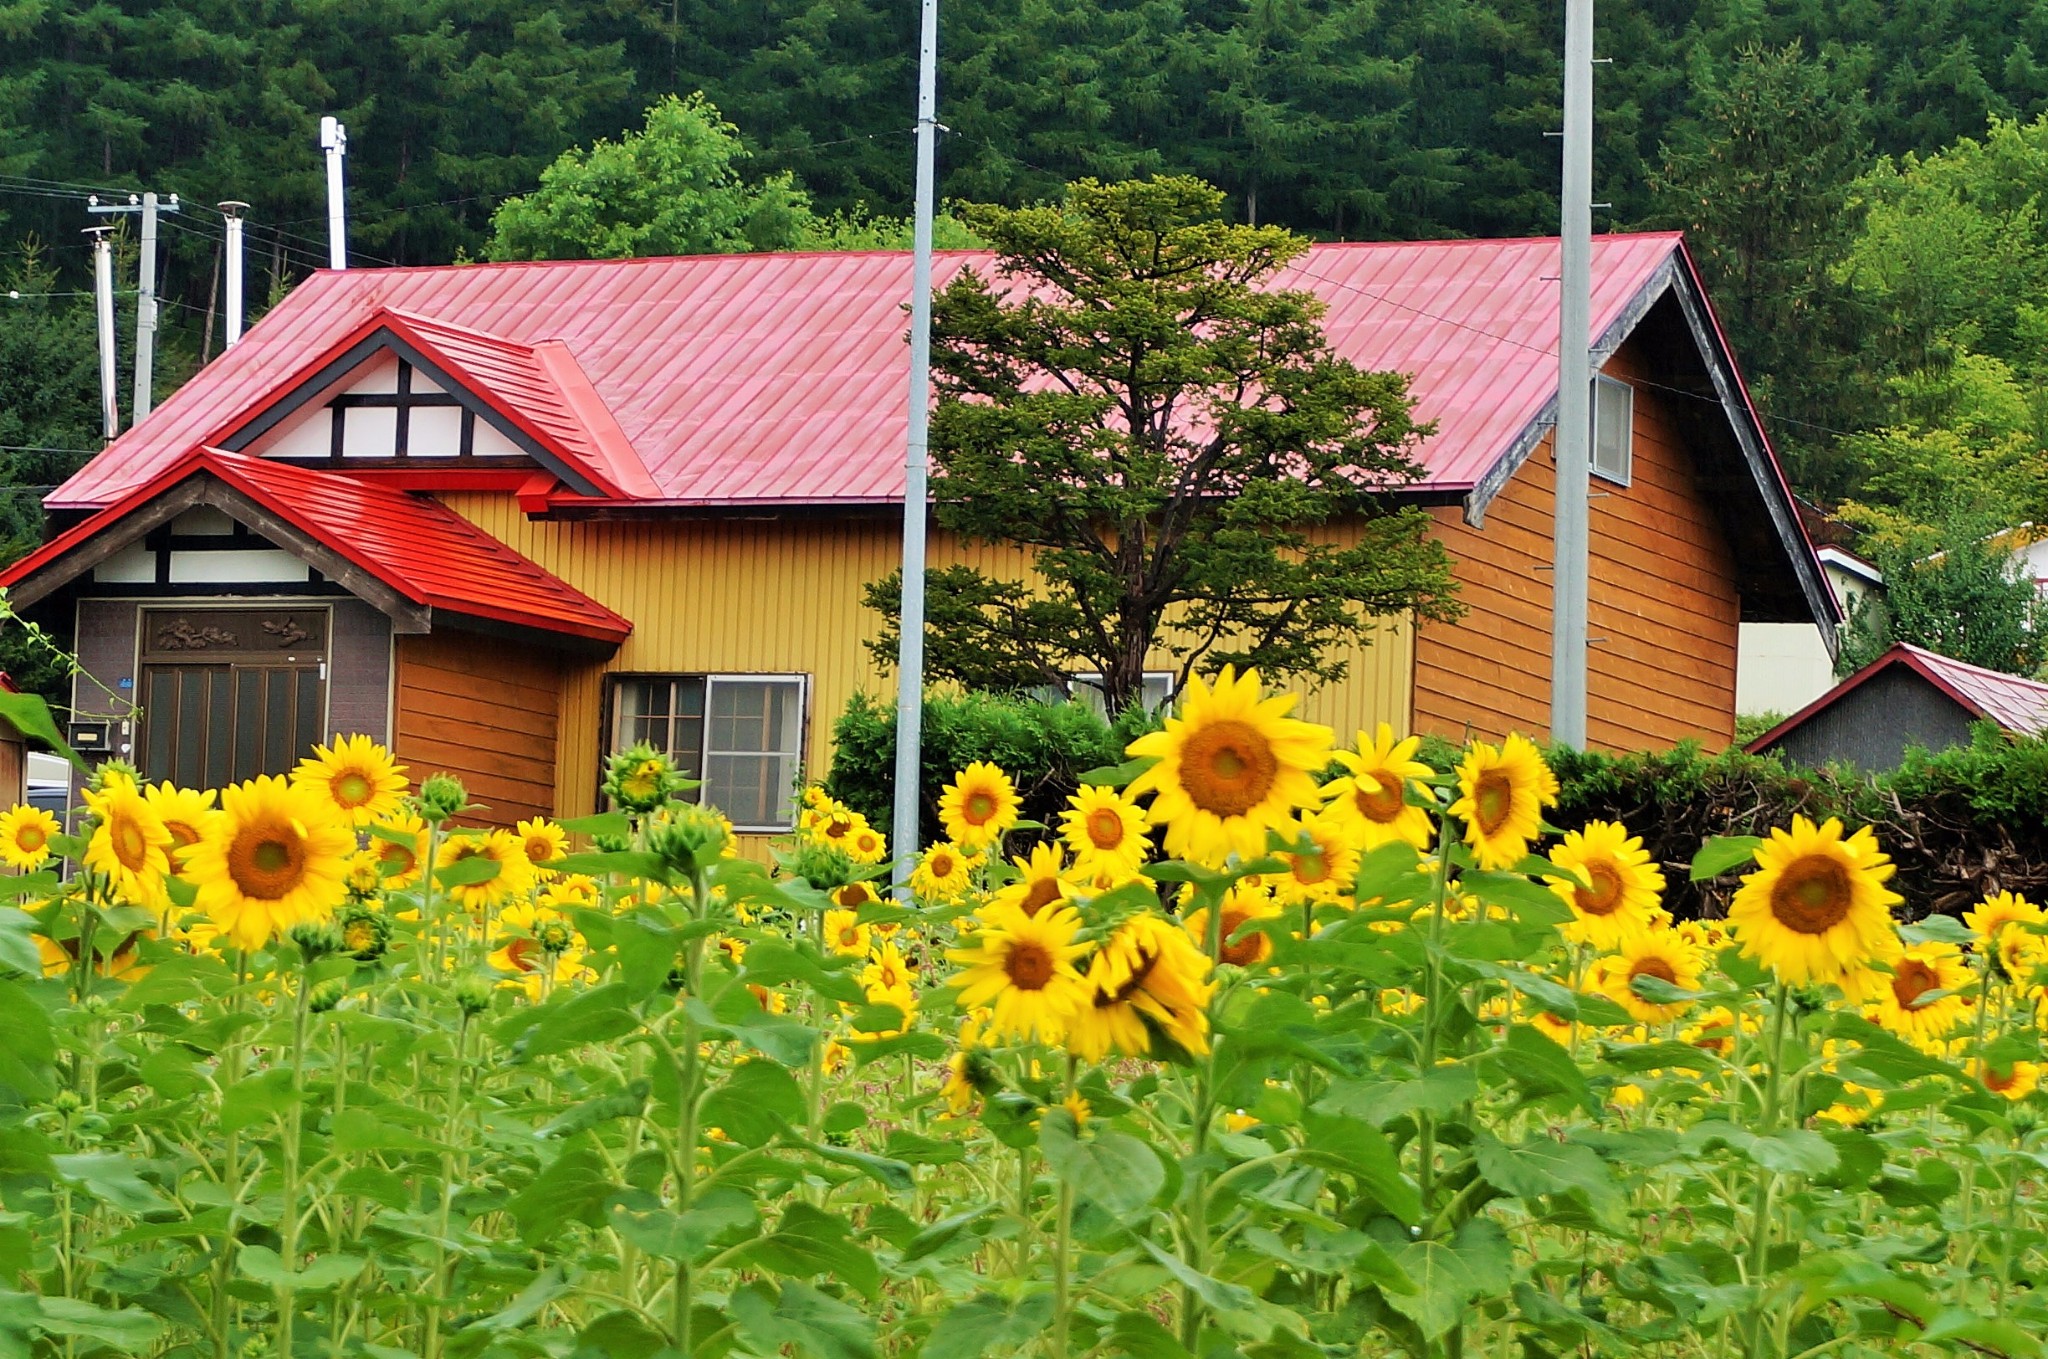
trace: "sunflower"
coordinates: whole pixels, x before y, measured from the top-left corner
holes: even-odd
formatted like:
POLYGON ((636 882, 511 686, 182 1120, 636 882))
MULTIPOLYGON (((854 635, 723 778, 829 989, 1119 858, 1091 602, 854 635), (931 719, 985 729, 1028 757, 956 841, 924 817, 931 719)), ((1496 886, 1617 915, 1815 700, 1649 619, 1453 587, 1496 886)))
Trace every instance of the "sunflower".
POLYGON ((1689 1008, 1689 1002, 1666 1003, 1650 999, 1635 988, 1638 978, 1652 978, 1687 991, 1698 990, 1704 963, 1696 949, 1674 930, 1644 930, 1625 938, 1617 955, 1599 960, 1597 987, 1643 1024, 1662 1024, 1677 1018, 1689 1008))
POLYGON ((857 909, 832 909, 825 912, 823 920, 823 942, 833 953, 845 956, 865 956, 871 947, 871 931, 869 925, 859 922, 857 909))
POLYGON ((1075 857, 1077 868, 1086 873, 1103 864, 1132 871, 1144 863, 1148 850, 1143 809, 1116 789, 1096 785, 1084 785, 1068 799, 1068 809, 1061 814, 1060 836, 1075 857))
POLYGON ((164 881, 169 868, 168 852, 173 837, 131 782, 110 781, 103 791, 84 790, 84 797, 96 823, 82 860, 85 868, 106 875, 116 894, 128 904, 159 910, 169 901, 164 881))
POLYGON ((963 1009, 990 1006, 989 1032, 995 1036, 1058 1042, 1076 1011, 1089 1002, 1088 991, 1074 961, 1087 947, 1073 941, 1082 921, 1073 908, 1058 905, 1031 916, 1013 906, 992 904, 982 912, 980 927, 967 939, 970 946, 948 950, 948 959, 965 967, 949 981, 959 992, 957 1002, 963 1009))
POLYGON ((869 953, 869 961, 860 974, 861 985, 870 992, 870 1000, 877 991, 891 992, 912 990, 916 976, 914 968, 905 960, 897 946, 890 942, 881 942, 869 953))
POLYGON ((427 822, 411 811, 402 809, 373 823, 370 829, 370 849, 376 855, 385 886, 394 889, 410 886, 420 879, 428 832, 427 822))
POLYGON ((940 818, 949 839, 967 850, 977 850, 995 843, 1020 820, 1021 802, 1007 773, 992 763, 976 761, 958 772, 953 783, 946 785, 939 803, 940 818))
POLYGON ((1567 832, 1561 843, 1549 850, 1549 861, 1568 876, 1549 880, 1550 889, 1572 909, 1573 918, 1559 930, 1567 940, 1603 951, 1618 949, 1626 939, 1651 927, 1666 880, 1639 839, 1618 822, 1588 821, 1583 830, 1567 832))
POLYGON ((510 975, 506 984, 524 989, 531 1000, 540 1001, 557 985, 576 982, 593 975, 584 964, 587 943, 558 911, 514 901, 499 914, 498 926, 508 932, 486 959, 491 968, 510 975))
POLYGON ((880 863, 887 858, 887 836, 863 822, 847 839, 841 847, 856 864, 868 865, 880 863))
POLYGON ((1350 773, 1323 786, 1322 795, 1329 802, 1328 813, 1349 827, 1363 849, 1370 850, 1398 840, 1427 851, 1436 830, 1430 809, 1432 794, 1424 781, 1434 776, 1435 770, 1415 758, 1422 740, 1416 735, 1398 741, 1390 724, 1382 721, 1371 739, 1364 731, 1357 732, 1358 753, 1336 749, 1332 758, 1350 773))
POLYGON ((562 827, 544 817, 537 817, 517 822, 515 834, 520 838, 524 855, 537 877, 543 880, 553 878, 557 871, 547 866, 552 862, 567 857, 568 836, 562 827))
POLYGON ((367 849, 358 849, 350 857, 345 875, 345 886, 351 898, 366 899, 376 896, 383 886, 379 860, 375 852, 367 849))
MULTIPOLYGON (((1264 932, 1246 932, 1234 938, 1249 923, 1276 918, 1281 912, 1280 906, 1265 889, 1241 881, 1230 888, 1221 903, 1220 952, 1216 962, 1248 968, 1264 962, 1272 955, 1271 940, 1264 932)), ((1196 948, 1206 956, 1208 949, 1209 909, 1205 907, 1186 916, 1183 927, 1196 948)))
POLYGON ((1878 975, 1868 993, 1872 999, 1867 1011, 1869 1017, 1893 1033, 1919 1045, 1946 1038, 1970 1012, 1972 1004, 1957 992, 1970 985, 1974 974, 1953 944, 1932 941, 1908 946, 1890 960, 1891 976, 1878 975))
POLYGON ((1279 851, 1277 856, 1289 866, 1287 874, 1274 876, 1275 892, 1282 900, 1292 903, 1323 903, 1347 899, 1360 858, 1352 837, 1356 833, 1350 824, 1326 811, 1305 813, 1291 831, 1297 847, 1279 851))
POLYGON ((821 814, 813 821, 809 833, 816 843, 851 854, 852 845, 856 836, 871 829, 864 815, 842 806, 836 806, 829 811, 821 814))
POLYGON ((833 889, 827 894, 836 907, 849 911, 857 911, 862 907, 880 900, 880 896, 871 882, 863 880, 845 884, 833 889))
POLYGON ((857 1016, 849 1023, 853 1033, 864 1039, 883 1039, 896 1037, 906 1032, 916 1016, 918 1009, 917 995, 908 985, 893 988, 871 987, 866 989, 865 1000, 870 1007, 888 1006, 894 1009, 901 1018, 893 1026, 882 1020, 882 1027, 864 1027, 857 1016))
POLYGON ((582 908, 595 908, 600 904, 601 890, 595 880, 585 875, 573 874, 557 878, 547 884, 540 894, 539 904, 564 911, 582 908))
POLYGON ((2037 1088, 2041 1072, 2040 1064, 2019 1059, 2003 1065, 1973 1058, 1966 1065, 1966 1069, 1989 1091, 2011 1102, 2016 1102, 2025 1098, 2037 1088))
POLYGON ((1099 1062, 1112 1051, 1133 1057, 1152 1054, 1160 1038, 1182 1053, 1197 1057, 1207 1052, 1207 1008, 1213 987, 1210 961, 1176 925, 1156 915, 1142 914, 1129 917, 1091 956, 1087 977, 1089 1001, 1075 1012, 1066 1038, 1069 1050, 1086 1062, 1099 1062))
POLYGON ((471 860, 480 859, 490 860, 497 865, 497 873, 480 881, 448 885, 446 889, 450 897, 461 906, 473 912, 489 910, 526 893, 534 881, 533 868, 526 858, 519 838, 503 829, 456 834, 443 841, 436 854, 436 871, 471 860))
POLYGON ((331 746, 315 746, 312 755, 303 760, 293 772, 292 779, 323 794, 352 826, 361 827, 396 811, 407 786, 402 768, 385 748, 361 734, 336 738, 331 746))
POLYGON ((1290 694, 1262 697, 1258 672, 1225 666, 1212 689, 1196 677, 1188 680, 1177 715, 1167 718, 1163 729, 1137 738, 1126 753, 1157 760, 1130 783, 1128 794, 1154 793, 1147 815, 1155 826, 1165 826, 1164 850, 1177 857, 1220 865, 1231 853, 1247 859, 1264 851, 1267 831, 1286 826, 1296 810, 1319 801, 1313 774, 1329 759, 1331 729, 1286 716, 1298 699, 1290 694))
MULTIPOLYGON (((93 974, 109 978, 126 978, 137 982, 151 970, 146 966, 140 966, 140 945, 144 939, 155 937, 154 931, 132 931, 109 949, 102 944, 95 946, 93 974)), ((81 940, 76 936, 60 941, 38 934, 35 938, 43 975, 48 978, 66 975, 77 965, 81 940)))
POLYGON ((25 805, 16 805, 0 816, 0 861, 17 870, 32 871, 40 867, 48 858, 51 852, 50 839, 61 832, 55 817, 44 809, 25 805))
POLYGON ((2003 977, 2015 985, 2026 986, 2048 950, 2042 931, 2048 928, 2048 913, 2024 897, 2005 890, 1989 895, 1977 906, 1965 913, 1964 919, 1997 963, 2003 977))
POLYGON ((173 837, 168 853, 175 872, 184 852, 201 841, 217 812, 215 791, 183 789, 167 781, 142 790, 145 800, 173 837))
POLYGON ((264 776, 222 790, 221 810, 204 840, 185 855, 185 874, 196 887, 196 906, 208 915, 223 936, 238 949, 255 949, 298 923, 326 919, 345 896, 345 873, 356 839, 331 802, 314 789, 276 776, 264 776))
POLYGON ((956 901, 968 892, 972 884, 971 873, 975 861, 956 846, 947 841, 932 846, 924 852, 911 876, 910 884, 914 893, 920 900, 935 904, 946 904, 956 901))
POLYGON ((1841 821, 1831 818, 1818 827, 1804 816, 1795 816, 1790 830, 1778 829, 1754 852, 1759 869, 1745 876, 1728 910, 1729 925, 1744 954, 1771 968, 1782 983, 1837 983, 1872 959, 1889 959, 1900 948, 1888 908, 1903 899, 1883 885, 1895 870, 1867 826, 1845 837, 1841 821))
POLYGON ((1510 733, 1499 748, 1481 740, 1473 743, 1458 768, 1459 797, 1449 809, 1466 822, 1465 840, 1482 870, 1510 869, 1528 853, 1530 843, 1541 834, 1542 809, 1556 804, 1560 785, 1534 745, 1518 733, 1510 733))
POLYGON ((1061 850, 1056 844, 1042 843, 1032 849, 1028 858, 1020 857, 1010 860, 1019 873, 1018 878, 998 891, 991 900, 993 905, 1013 907, 1026 916, 1035 916, 1048 907, 1059 903, 1067 896, 1068 888, 1063 878, 1064 866, 1061 850))

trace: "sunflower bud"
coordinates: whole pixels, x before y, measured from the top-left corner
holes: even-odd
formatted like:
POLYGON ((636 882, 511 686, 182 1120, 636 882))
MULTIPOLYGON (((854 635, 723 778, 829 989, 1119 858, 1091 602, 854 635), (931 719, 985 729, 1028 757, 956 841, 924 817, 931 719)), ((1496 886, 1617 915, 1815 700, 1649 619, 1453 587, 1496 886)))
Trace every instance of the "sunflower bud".
POLYGON ((620 809, 630 812, 648 812, 660 807, 682 790, 688 781, 675 770, 668 756, 642 741, 610 757, 603 790, 620 809))
POLYGON ((131 789, 143 786, 139 768, 129 761, 114 758, 105 761, 95 767, 88 781, 88 787, 96 793, 104 793, 114 784, 124 781, 131 789))
POLYGON ((314 1013, 324 1013, 335 1009, 348 995, 348 986, 346 980, 341 978, 332 978, 313 987, 308 996, 309 1009, 314 1013))
POLYGON ((465 1017, 474 1018, 486 1012, 490 1006, 491 984, 482 977, 471 975, 457 979, 453 988, 453 995, 459 1009, 465 1017))
POLYGON ((350 904, 341 911, 337 922, 341 936, 341 950, 359 962, 375 962, 387 952, 391 931, 390 922, 382 913, 360 904, 350 904))
POLYGON ((2022 1102, 2014 1105, 2007 1111, 2007 1117, 2016 1135, 2023 1139, 2041 1126, 2041 1116, 2030 1103, 2022 1102))
POLYGON ((67 1089, 58 1091, 52 1100, 52 1106, 59 1114, 68 1117, 83 1108, 83 1099, 77 1092, 67 1089))
POLYGON ((560 920, 548 920, 540 923, 533 932, 534 942, 542 953, 550 957, 558 957, 567 952, 574 942, 574 935, 568 924, 560 920))
POLYGON ((292 927, 289 932, 290 939, 298 947, 305 962, 310 964, 343 949, 342 932, 334 925, 323 922, 303 922, 292 927))
POLYGON ((702 807, 684 806, 653 827, 649 835, 649 848, 658 856, 669 871, 679 876, 689 876, 703 871, 721 857, 729 839, 722 819, 716 813, 702 807))
POLYGON ((460 780, 453 776, 444 773, 431 776, 420 785, 419 800, 423 817, 437 827, 461 812, 468 804, 467 790, 460 780))

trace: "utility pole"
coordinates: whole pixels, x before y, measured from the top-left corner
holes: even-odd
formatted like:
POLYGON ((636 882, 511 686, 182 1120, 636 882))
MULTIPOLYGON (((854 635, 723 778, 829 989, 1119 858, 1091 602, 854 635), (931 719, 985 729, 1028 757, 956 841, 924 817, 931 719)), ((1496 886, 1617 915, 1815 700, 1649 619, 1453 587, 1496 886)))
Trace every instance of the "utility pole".
POLYGON ((910 363, 899 628, 898 683, 892 833, 897 891, 905 892, 919 846, 922 696, 924 672, 925 594, 932 249, 935 179, 938 0, 922 0, 917 120, 910 363))
POLYGON ((1590 335, 1592 139, 1593 0, 1566 0, 1564 59, 1564 121, 1561 217, 1559 376, 1557 422, 1552 437, 1556 463, 1551 740, 1575 748, 1584 748, 1587 731, 1587 655, 1590 517, 1591 392, 1590 335))
POLYGON ((157 194, 150 192, 131 197, 127 205, 104 205, 94 196, 88 198, 88 212, 102 215, 136 213, 141 217, 141 249, 139 261, 135 367, 133 404, 137 423, 146 417, 152 408, 153 350, 158 318, 157 275, 158 214, 175 214, 181 210, 178 195, 172 193, 166 202, 160 202, 157 194))
POLYGON ((251 206, 245 202, 230 200, 217 204, 225 223, 224 273, 225 277, 225 348, 231 348, 240 340, 243 328, 244 298, 243 213, 251 206))
POLYGON ((91 238, 94 253, 95 299, 100 383, 104 438, 110 443, 119 432, 112 250, 109 226, 84 229, 91 238))
POLYGON ((332 116, 323 116, 320 123, 319 144, 325 153, 328 227, 329 231, 329 268, 342 271, 347 268, 345 236, 344 189, 343 163, 347 147, 347 132, 345 126, 332 116))

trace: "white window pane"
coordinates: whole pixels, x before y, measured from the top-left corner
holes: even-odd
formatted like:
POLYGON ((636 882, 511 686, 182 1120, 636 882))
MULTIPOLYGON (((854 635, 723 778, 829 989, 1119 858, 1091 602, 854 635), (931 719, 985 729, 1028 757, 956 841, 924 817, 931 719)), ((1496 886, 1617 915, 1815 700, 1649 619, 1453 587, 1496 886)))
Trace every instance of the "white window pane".
POLYGON ((1632 408, 1633 390, 1627 383, 1597 376, 1592 383, 1592 415, 1594 424, 1591 465, 1594 472, 1610 479, 1626 482, 1631 476, 1632 408))
POLYGON ((715 678, 710 681, 704 717, 705 752, 704 799, 720 807, 738 826, 783 827, 789 824, 802 752, 803 686, 800 678, 715 678))
POLYGON ((704 800, 723 811, 737 827, 783 827, 789 823, 795 773, 795 759, 778 755, 744 755, 716 754, 708 757, 703 791, 704 800))

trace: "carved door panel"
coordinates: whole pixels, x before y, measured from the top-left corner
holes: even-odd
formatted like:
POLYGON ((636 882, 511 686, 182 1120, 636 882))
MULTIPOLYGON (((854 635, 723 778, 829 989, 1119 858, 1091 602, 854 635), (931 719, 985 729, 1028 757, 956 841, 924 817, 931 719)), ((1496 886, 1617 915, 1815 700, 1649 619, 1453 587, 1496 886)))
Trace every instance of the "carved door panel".
POLYGON ((261 775, 287 773, 325 734, 327 612, 321 608, 143 610, 140 765, 151 782, 168 779, 188 787, 212 787, 261 775))

